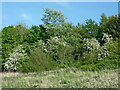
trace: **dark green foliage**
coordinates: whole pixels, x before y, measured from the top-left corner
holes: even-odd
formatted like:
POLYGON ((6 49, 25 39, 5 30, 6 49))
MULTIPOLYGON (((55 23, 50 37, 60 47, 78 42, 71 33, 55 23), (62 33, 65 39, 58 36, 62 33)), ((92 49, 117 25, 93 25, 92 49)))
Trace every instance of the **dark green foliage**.
POLYGON ((115 60, 116 56, 113 57, 115 58, 110 59, 110 57, 107 57, 106 59, 99 61, 95 64, 86 64, 88 65, 84 64, 86 65, 81 65, 78 63, 74 66, 78 68, 82 70, 83 70, 87 71, 85 70, 92 71, 97 71, 107 69, 117 69, 118 67, 118 62, 119 64, 118 60, 119 62, 118 58, 116 59, 115 60))
POLYGON ((60 66, 61 67, 72 67, 74 65, 71 65, 75 62, 74 57, 72 54, 73 54, 74 48, 71 46, 66 47, 68 46, 64 47, 61 47, 61 48, 58 54, 59 60, 58 58, 57 62, 60 66))
POLYGON ((113 38, 119 38, 120 32, 119 34, 120 30, 120 15, 117 15, 113 16, 113 15, 108 17, 108 19, 105 15, 104 13, 101 17, 102 17, 101 20, 100 26, 101 24, 100 28, 101 26, 101 32, 104 32, 109 34, 113 36, 113 38))
POLYGON ((14 26, 10 26, 3 28, 2 33, 2 58, 4 59, 8 57, 9 57, 8 52, 12 52, 13 48, 17 47, 19 44, 22 44, 24 39, 25 39, 29 32, 29 30, 25 27, 21 25, 17 25, 14 29, 14 26))
POLYGON ((93 37, 97 38, 98 36, 98 30, 99 28, 97 24, 94 20, 90 19, 88 20, 86 20, 85 28, 85 32, 89 34, 88 35, 89 37, 93 37))
POLYGON ((8 51, 9 53, 12 49, 13 48, 15 47, 12 47, 14 40, 15 42, 14 37, 15 33, 14 32, 15 30, 13 26, 11 26, 3 28, 2 33, 2 58, 4 58, 4 59, 8 57, 8 51))
POLYGON ((24 41, 30 44, 36 43, 38 40, 42 40, 46 41, 47 37, 46 32, 46 30, 42 25, 38 26, 33 25, 28 36, 27 37, 24 41))

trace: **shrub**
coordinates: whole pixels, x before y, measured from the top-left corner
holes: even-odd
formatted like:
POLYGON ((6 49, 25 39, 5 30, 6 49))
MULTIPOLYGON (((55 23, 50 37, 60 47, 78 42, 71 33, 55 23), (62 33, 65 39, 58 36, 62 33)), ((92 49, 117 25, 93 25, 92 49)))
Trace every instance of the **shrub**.
POLYGON ((84 50, 90 52, 91 51, 98 50, 100 46, 100 43, 98 42, 99 41, 94 38, 90 39, 86 39, 85 37, 84 42, 85 42, 84 46, 84 50))
POLYGON ((69 67, 73 66, 74 62, 75 64, 74 56, 72 55, 74 50, 73 46, 64 46, 66 47, 61 47, 61 49, 59 51, 58 55, 59 59, 57 60, 57 64, 59 62, 60 67, 69 67))
POLYGON ((50 37, 50 40, 49 38, 46 44, 47 44, 46 50, 47 52, 46 53, 52 57, 54 61, 58 60, 59 59, 58 55, 62 47, 66 47, 67 45, 67 44, 63 39, 56 36, 54 37, 50 37))
POLYGON ((50 70, 53 69, 54 66, 50 57, 44 53, 42 52, 40 48, 36 48, 30 52, 30 55, 27 61, 23 63, 22 67, 18 69, 21 71, 24 72, 38 72, 46 70, 50 70))
POLYGON ((110 54, 115 54, 119 55, 119 51, 118 48, 119 50, 118 42, 119 44, 118 40, 114 41, 110 42, 112 43, 107 43, 103 46, 106 46, 107 49, 110 54))
POLYGON ((10 57, 5 60, 7 60, 4 64, 3 62, 4 68, 5 70, 10 71, 15 71, 19 68, 18 67, 17 65, 18 65, 20 60, 24 59, 26 57, 26 53, 25 52, 22 48, 22 45, 20 45, 12 52, 14 53, 9 53, 10 57))
POLYGON ((95 64, 98 60, 98 55, 99 51, 97 50, 96 50, 89 52, 85 52, 80 60, 79 60, 81 65, 90 64, 95 64))
POLYGON ((88 60, 89 62, 89 60, 91 61, 98 60, 103 60, 104 57, 108 56, 112 53, 116 52, 117 53, 116 47, 117 48, 118 47, 116 42, 112 40, 114 39, 112 37, 111 35, 107 35, 108 34, 104 33, 103 36, 102 40, 104 43, 101 47, 99 42, 97 42, 99 41, 94 38, 90 39, 86 39, 85 37, 84 42, 85 43, 83 47, 84 49, 83 58, 84 60, 88 60), (89 59, 93 59, 95 60, 91 60, 89 59))
POLYGON ((112 56, 108 56, 105 58, 104 59, 104 60, 97 61, 97 63, 95 64, 89 64, 89 61, 87 65, 86 63, 82 65, 80 65, 80 62, 78 62, 75 66, 75 67, 80 69, 84 71, 88 70, 91 71, 98 71, 108 69, 117 69, 118 67, 119 59, 118 61, 119 56, 113 55, 112 56))
POLYGON ((112 36, 105 33, 103 33, 102 41, 102 45, 109 43, 112 43, 113 39, 112 36))

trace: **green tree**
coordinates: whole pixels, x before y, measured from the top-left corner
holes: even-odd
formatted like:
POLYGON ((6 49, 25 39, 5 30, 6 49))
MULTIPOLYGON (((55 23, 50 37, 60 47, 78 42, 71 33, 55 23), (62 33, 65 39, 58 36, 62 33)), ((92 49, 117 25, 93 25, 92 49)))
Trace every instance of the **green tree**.
POLYGON ((28 44, 32 44, 38 42, 38 40, 41 40, 46 41, 46 40, 48 36, 46 34, 46 30, 41 24, 40 26, 32 25, 32 29, 31 27, 30 32, 29 34, 25 40, 25 42, 30 43, 28 44))
POLYGON ((86 19, 85 30, 86 34, 87 33, 89 37, 93 37, 97 38, 98 36, 98 30, 99 26, 98 25, 94 20, 90 19, 88 19, 87 21, 86 19))
POLYGON ((101 16, 101 20, 100 25, 102 26, 106 26, 107 22, 108 22, 108 18, 106 16, 104 12, 101 16))
POLYGON ((103 32, 108 34, 112 35, 114 39, 116 38, 120 38, 119 37, 120 32, 119 34, 120 31, 120 26, 119 28, 120 24, 120 15, 117 15, 113 16, 115 15, 110 16, 107 18, 105 14, 102 14, 101 18, 100 27, 101 29, 100 30, 102 34, 103 32))
POLYGON ((58 35, 58 34, 61 29, 61 26, 64 22, 65 24, 65 19, 66 19, 62 13, 61 11, 57 11, 53 9, 45 8, 44 10, 45 14, 42 15, 44 16, 41 20, 45 23, 42 25, 46 28, 47 34, 47 35, 50 39, 50 36, 54 36, 58 35))
POLYGON ((62 13, 61 11, 57 11, 53 9, 45 8, 44 10, 45 14, 42 15, 45 16, 41 19, 47 27, 49 24, 56 24, 60 25, 65 22, 65 18, 66 19, 62 13))
POLYGON ((20 43, 22 43, 24 39, 28 36, 29 32, 29 28, 28 30, 27 27, 22 24, 18 24, 20 25, 16 25, 15 30, 16 37, 16 41, 20 41, 20 43))
POLYGON ((9 57, 8 53, 13 51, 13 48, 16 48, 19 44, 23 43, 24 40, 27 36, 29 32, 29 28, 28 30, 25 26, 20 25, 16 25, 15 27, 11 25, 12 26, 10 26, 3 28, 2 33, 2 58, 4 59, 9 57))

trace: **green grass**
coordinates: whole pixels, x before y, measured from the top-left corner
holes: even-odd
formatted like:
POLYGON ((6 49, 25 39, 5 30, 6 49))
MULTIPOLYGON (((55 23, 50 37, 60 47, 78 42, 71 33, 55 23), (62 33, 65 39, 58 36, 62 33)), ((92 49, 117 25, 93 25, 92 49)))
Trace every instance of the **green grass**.
POLYGON ((118 88, 118 69, 110 70, 106 69, 106 70, 97 71, 91 72, 93 71, 85 71, 79 70, 75 68, 69 68, 65 69, 61 69, 52 71, 45 71, 41 73, 2 73, 2 88, 118 88))

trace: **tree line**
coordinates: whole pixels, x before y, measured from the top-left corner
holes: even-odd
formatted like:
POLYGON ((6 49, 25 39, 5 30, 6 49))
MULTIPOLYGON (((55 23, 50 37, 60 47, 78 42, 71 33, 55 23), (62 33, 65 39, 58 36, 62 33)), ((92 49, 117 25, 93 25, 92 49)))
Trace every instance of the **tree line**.
POLYGON ((99 23, 98 23, 91 19, 87 19, 84 25, 79 23, 76 26, 69 22, 66 22, 66 18, 67 19, 61 11, 57 11, 53 9, 45 8, 42 20, 44 24, 38 25, 40 26, 34 25, 33 24, 31 28, 27 28, 25 24, 19 24, 15 26, 11 25, 2 29, 0 33, 2 40, 2 46, 1 44, 2 50, 2 61, 1 59, 2 65, 2 70, 5 71, 11 71, 30 72, 41 71, 54 69, 58 68, 75 67, 83 69, 88 69, 92 70, 96 69, 98 70, 105 67, 108 68, 115 68, 117 67, 119 54, 118 48, 118 44, 120 32, 120 15, 114 15, 107 17, 104 13, 101 15, 101 19, 99 23))

